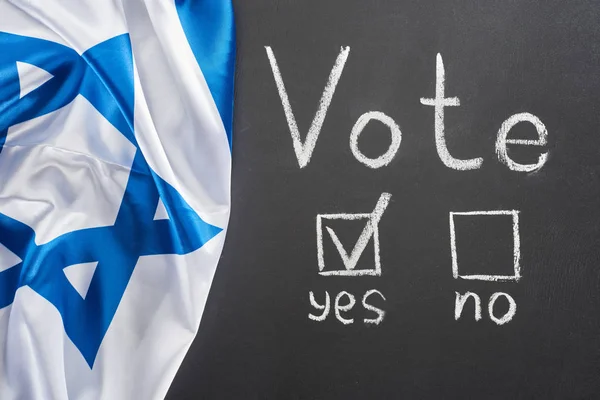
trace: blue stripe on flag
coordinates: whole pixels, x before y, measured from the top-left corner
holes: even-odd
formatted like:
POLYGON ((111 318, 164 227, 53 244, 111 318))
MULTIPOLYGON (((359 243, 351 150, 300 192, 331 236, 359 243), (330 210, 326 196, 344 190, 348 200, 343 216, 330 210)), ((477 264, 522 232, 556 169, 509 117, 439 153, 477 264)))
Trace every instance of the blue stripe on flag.
MULTIPOLYGON (((79 229, 63 234, 44 244, 36 245, 34 230, 29 226, 0 212, 0 243, 22 260, 19 264, 0 272, 0 309, 12 304, 18 287, 28 286, 53 304, 61 315, 66 333, 92 369, 102 341, 110 325, 136 265, 140 257, 161 254, 188 254, 199 248, 223 230, 203 221, 176 190, 152 171, 139 148, 135 155, 119 211, 113 225, 79 229), (67 279, 63 271, 65 267, 88 262, 98 262, 86 296, 83 299, 67 279), (170 219, 153 220, 159 198, 163 201, 170 219)), ((0 99, 7 99, 11 107, 0 109, 0 152, 9 127, 55 111, 70 103, 80 94, 137 148, 134 132, 134 106, 135 102, 133 58, 129 34, 123 34, 101 42, 80 55, 70 48, 50 41, 0 32, 0 99), (28 62, 52 74, 53 78, 20 99, 16 61, 28 62)))
POLYGON ((192 50, 205 78, 219 112, 225 128, 230 147, 232 135, 233 97, 235 58, 235 26, 231 0, 175 0, 177 10, 182 26, 192 50))

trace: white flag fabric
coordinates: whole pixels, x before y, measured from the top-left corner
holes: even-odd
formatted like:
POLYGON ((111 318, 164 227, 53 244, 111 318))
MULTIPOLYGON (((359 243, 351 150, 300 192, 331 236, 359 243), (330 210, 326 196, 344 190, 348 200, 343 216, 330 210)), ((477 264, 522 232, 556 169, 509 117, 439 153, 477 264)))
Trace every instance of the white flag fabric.
POLYGON ((231 131, 235 38, 231 0, 0 0, 0 399, 163 399, 196 333, 224 241, 230 210, 231 131))

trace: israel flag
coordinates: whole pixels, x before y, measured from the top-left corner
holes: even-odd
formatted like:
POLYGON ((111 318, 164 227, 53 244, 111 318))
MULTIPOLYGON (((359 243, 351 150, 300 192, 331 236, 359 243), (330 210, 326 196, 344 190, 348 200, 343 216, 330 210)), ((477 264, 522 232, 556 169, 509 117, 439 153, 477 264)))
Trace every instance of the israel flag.
POLYGON ((111 399, 163 399, 175 374, 196 333, 224 241, 230 210, 231 133, 235 39, 231 0, 0 0, 0 399, 111 399))

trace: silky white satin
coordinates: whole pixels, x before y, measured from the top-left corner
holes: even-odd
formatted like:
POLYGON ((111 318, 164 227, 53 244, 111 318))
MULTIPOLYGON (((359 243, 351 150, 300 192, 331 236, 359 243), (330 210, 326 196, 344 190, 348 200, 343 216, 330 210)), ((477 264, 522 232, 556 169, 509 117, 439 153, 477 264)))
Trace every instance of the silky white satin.
MULTIPOLYGON (((80 53, 107 39, 126 32, 130 34, 135 64, 135 135, 148 164, 162 178, 175 188, 203 220, 224 230, 195 252, 185 255, 160 255, 140 257, 121 302, 103 341, 92 370, 64 332, 60 315, 54 306, 27 286, 18 290, 13 304, 0 310, 0 399, 162 399, 197 331, 224 240, 229 216, 231 157, 224 127, 201 71, 188 44, 178 18, 173 0, 85 0, 16 0, 0 2, 0 31, 52 40, 73 48, 80 53)), ((114 224, 135 152, 133 146, 82 97, 78 96, 72 103, 52 113, 10 128, 4 148, 0 154, 0 211, 34 228, 38 245, 71 230, 114 224)), ((0 266, 15 261, 0 251, 0 266)))

